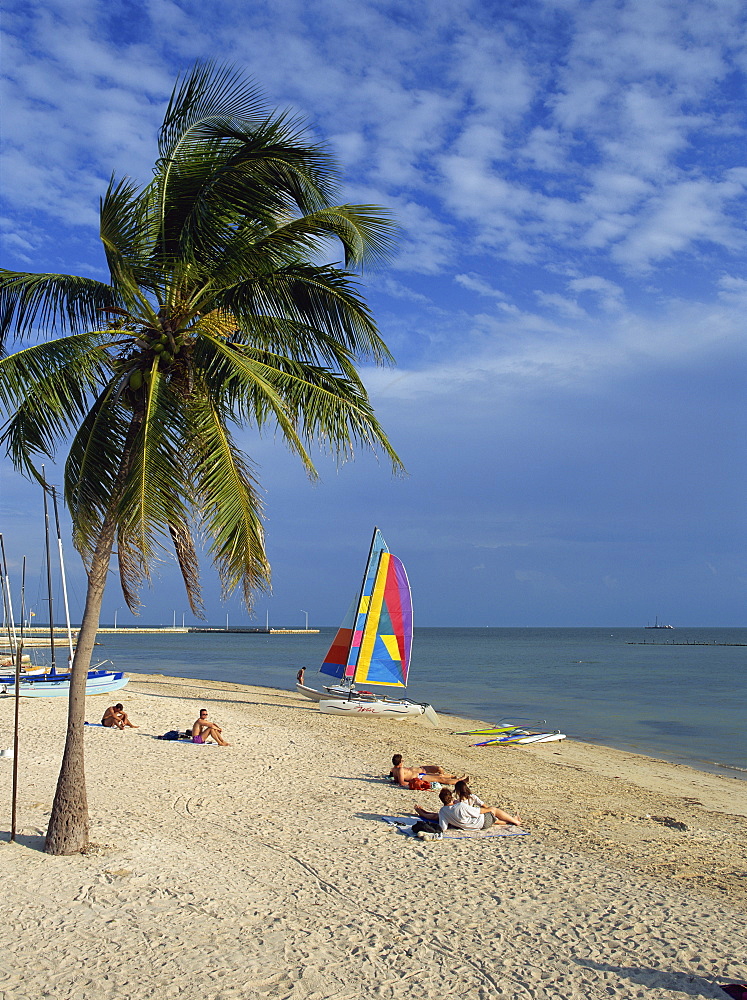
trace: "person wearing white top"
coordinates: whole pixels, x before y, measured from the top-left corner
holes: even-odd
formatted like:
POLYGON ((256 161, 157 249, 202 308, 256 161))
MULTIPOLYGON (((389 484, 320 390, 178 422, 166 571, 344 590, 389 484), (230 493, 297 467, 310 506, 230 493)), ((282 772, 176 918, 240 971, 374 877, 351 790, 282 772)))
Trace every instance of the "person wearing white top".
POLYGON ((415 810, 420 817, 429 822, 438 824, 443 833, 450 826, 466 830, 485 830, 494 825, 521 825, 521 818, 509 814, 497 807, 486 806, 483 801, 473 794, 465 781, 460 781, 455 784, 456 799, 450 789, 442 789, 438 796, 443 804, 438 813, 431 812, 416 805, 415 810))

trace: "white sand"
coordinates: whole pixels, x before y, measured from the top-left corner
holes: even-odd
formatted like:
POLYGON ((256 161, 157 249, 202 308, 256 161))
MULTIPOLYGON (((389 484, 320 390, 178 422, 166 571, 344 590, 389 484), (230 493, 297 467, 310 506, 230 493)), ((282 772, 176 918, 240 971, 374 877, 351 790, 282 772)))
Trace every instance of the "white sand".
MULTIPOLYGON (((184 1000, 333 1000, 459 997, 574 1000, 605 998, 726 998, 716 984, 747 979, 744 926, 747 888, 747 784, 634 755, 569 741, 526 748, 470 749, 468 738, 450 735, 465 722, 446 718, 444 731, 397 721, 327 717, 292 692, 137 675, 122 693, 89 699, 89 721, 98 721, 107 704, 120 699, 140 729, 121 732, 91 727, 85 732, 92 852, 68 858, 47 857, 41 850, 65 736, 66 699, 22 701, 17 844, 9 845, 11 760, 0 759, 0 860, 4 915, 0 930, 0 998, 180 998, 184 1000), (531 836, 424 843, 397 832, 378 817, 411 811, 414 803, 438 805, 436 792, 412 793, 380 780, 397 750, 411 763, 437 763, 473 775, 472 786, 486 801, 520 812, 531 836), (203 705, 223 728, 231 749, 154 740, 156 734, 190 725, 203 705)), ((0 699, 0 748, 11 744, 12 699, 0 699)))

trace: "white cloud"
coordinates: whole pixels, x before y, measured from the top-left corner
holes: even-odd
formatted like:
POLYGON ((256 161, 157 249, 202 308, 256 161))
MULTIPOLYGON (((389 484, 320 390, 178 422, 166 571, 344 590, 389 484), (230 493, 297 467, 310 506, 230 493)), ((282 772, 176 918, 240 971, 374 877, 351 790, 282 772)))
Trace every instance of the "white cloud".
POLYGON ((744 245, 744 233, 727 216, 726 210, 730 202, 744 195, 744 185, 734 180, 715 182, 702 179, 678 183, 665 190, 631 232, 613 251, 613 257, 623 264, 637 269, 649 267, 652 263, 688 249, 701 241, 719 244, 730 250, 736 250, 744 245))
POLYGON ((503 300, 507 297, 504 292, 491 286, 487 281, 474 274, 457 274, 454 279, 457 283, 468 290, 473 291, 479 295, 503 300))
POLYGON ((594 293, 603 309, 610 311, 620 310, 623 306, 624 291, 620 285, 599 276, 589 276, 581 278, 573 278, 568 283, 569 290, 581 295, 586 292, 594 293))
POLYGON ((576 301, 556 293, 547 293, 541 290, 535 290, 535 295, 538 301, 549 310, 555 311, 571 319, 584 319, 587 315, 584 309, 578 305, 576 301))

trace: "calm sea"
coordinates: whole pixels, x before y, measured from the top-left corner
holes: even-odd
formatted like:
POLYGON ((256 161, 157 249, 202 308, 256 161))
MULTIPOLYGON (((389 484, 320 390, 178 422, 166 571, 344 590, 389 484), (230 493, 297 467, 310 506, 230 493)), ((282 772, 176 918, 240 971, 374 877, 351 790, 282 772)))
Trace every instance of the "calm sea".
MULTIPOLYGON (((561 730, 571 737, 682 763, 747 780, 747 629, 699 628, 654 631, 637 628, 416 628, 408 696, 454 714, 493 723, 504 718, 534 722, 546 719, 546 728, 561 730)), ((96 657, 110 657, 118 669, 293 689, 297 668, 307 667, 306 682, 315 685, 317 669, 335 631, 330 628, 313 635, 213 634, 101 635, 96 657)))

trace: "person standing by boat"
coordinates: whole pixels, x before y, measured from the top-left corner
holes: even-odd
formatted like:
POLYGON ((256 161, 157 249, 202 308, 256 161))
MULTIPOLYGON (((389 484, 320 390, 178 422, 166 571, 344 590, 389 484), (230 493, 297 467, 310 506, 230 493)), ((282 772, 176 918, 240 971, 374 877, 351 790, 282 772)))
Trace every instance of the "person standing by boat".
POLYGON ((304 684, 305 668, 303 667, 298 670, 296 679, 298 684, 302 685, 304 684))
POLYGON ((138 728, 136 725, 132 724, 124 710, 122 703, 107 708, 101 721, 102 726, 109 728, 117 728, 123 731, 125 727, 134 728, 138 728))

